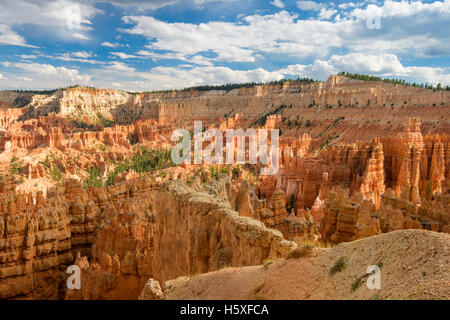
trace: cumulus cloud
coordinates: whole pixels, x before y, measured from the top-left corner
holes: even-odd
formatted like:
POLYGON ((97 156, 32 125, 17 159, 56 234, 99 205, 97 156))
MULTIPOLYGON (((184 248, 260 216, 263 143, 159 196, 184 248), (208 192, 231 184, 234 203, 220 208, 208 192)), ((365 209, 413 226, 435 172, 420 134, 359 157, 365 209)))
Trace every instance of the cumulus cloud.
POLYGON ((356 7, 356 4, 352 2, 348 2, 350 3, 343 3, 338 5, 338 8, 345 10, 349 8, 353 8, 356 7))
POLYGON ((156 67, 150 70, 154 74, 166 75, 175 78, 182 79, 190 83, 190 85, 215 84, 255 82, 278 80, 283 79, 283 74, 278 71, 274 71, 272 72, 259 68, 248 70, 236 70, 226 67, 205 66, 207 67, 196 67, 188 69, 183 69, 171 67, 156 67))
POLYGON ((72 0, 59 0, 55 1, 47 0, 16 0, 14 1, 0 1, 0 20, 2 24, 0 26, 0 43, 24 46, 29 46, 23 37, 14 32, 10 32, 12 27, 25 24, 29 24, 45 28, 52 28, 54 37, 66 38, 71 35, 74 39, 80 39, 84 40, 88 39, 86 33, 92 30, 91 21, 95 15, 101 13, 101 10, 95 8, 92 2, 83 0, 78 1, 72 0))
POLYGON ((71 26, 76 29, 86 31, 90 30, 91 20, 95 15, 101 12, 98 8, 97 10, 90 1, 59 0, 55 1, 49 0, 17 0, 13 1, 1 1, 0 6, 0 21, 5 24, 10 25, 31 24, 41 26, 52 26, 65 27, 72 22, 71 26))
POLYGON ((253 82, 264 82, 278 80, 288 76, 293 77, 309 77, 325 81, 329 75, 344 71, 374 74, 383 77, 402 76, 413 82, 420 82, 424 81, 435 84, 439 82, 446 84, 450 83, 450 72, 448 68, 414 67, 402 65, 397 56, 392 54, 368 55, 357 53, 343 55, 333 55, 328 59, 316 59, 310 64, 294 64, 280 69, 268 70, 257 68, 246 70, 238 70, 227 67, 215 66, 203 66, 181 65, 173 67, 157 66, 143 73, 121 62, 117 62, 97 71, 95 84, 101 87, 110 87, 111 83, 120 84, 123 90, 139 90, 177 89, 196 85, 253 82))
POLYGON ((285 5, 284 4, 281 0, 275 0, 269 3, 279 8, 284 8, 285 5))
MULTIPOLYGON (((401 76, 417 82, 449 83, 449 67, 424 67, 408 61, 408 66, 402 62, 404 58, 450 56, 450 12, 450 1, 416 2, 386 0, 382 2, 350 2, 338 4, 310 1, 296 1, 297 7, 312 16, 306 20, 295 13, 282 10, 273 14, 242 15, 234 22, 213 21, 198 23, 166 22, 147 15, 142 11, 130 10, 122 20, 127 25, 120 30, 123 39, 126 34, 140 35, 148 40, 143 47, 130 47, 127 53, 115 51, 110 53, 117 61, 94 61, 91 52, 79 51, 52 56, 51 59, 88 63, 93 65, 87 75, 78 68, 51 66, 39 63, 48 73, 39 73, 13 62, 2 63, 7 68, 15 68, 24 74, 16 74, 1 69, 3 76, 15 81, 22 77, 45 84, 55 78, 55 85, 76 79, 80 82, 89 78, 92 84, 101 87, 120 86, 127 90, 141 89, 145 90, 177 88, 193 85, 231 82, 264 81, 276 80, 286 76, 306 76, 324 80, 330 75, 342 71, 376 74, 382 76, 401 76), (144 70, 136 59, 147 59, 155 61, 169 60, 166 65, 144 70), (365 21, 375 16, 381 16, 381 30, 370 30, 365 21), (258 66, 271 65, 267 70, 258 66)), ((70 15, 63 8, 75 4, 75 0, 41 1, 33 0, 4 3, 0 1, 0 44, 29 45, 14 26, 26 23, 42 26, 57 26, 56 30, 67 30, 66 18, 70 15)), ((93 17, 101 11, 92 4, 98 0, 78 0, 83 9, 80 28, 70 30, 69 37, 80 40, 90 39, 93 17)), ((126 8, 155 9, 172 4, 178 0, 141 1, 116 1, 112 3, 126 8)), ((100 45, 107 48, 128 47, 126 43, 114 43, 105 41, 100 45)), ((190 0, 188 4, 201 6, 208 2, 221 0, 190 0)), ((283 8, 283 0, 272 0, 271 5, 283 8)), ((22 60, 33 59, 32 55, 19 55, 22 60)), ((115 41, 122 41, 118 35, 115 41)))
POLYGON ((321 19, 329 19, 338 12, 338 11, 334 9, 330 9, 322 8, 319 13, 318 17, 321 19))
POLYGON ((1 80, 6 79, 1 73, 0 75, 0 79, 3 79, 1 80))
POLYGON ((121 62, 112 62, 108 68, 108 69, 116 71, 125 72, 134 72, 136 69, 132 67, 130 67, 126 64, 121 62))
POLYGON ((87 58, 92 57, 92 54, 88 52, 84 51, 79 51, 77 52, 73 52, 72 55, 79 58, 87 58))
POLYGON ((9 73, 7 86, 11 87, 28 88, 52 88, 77 84, 89 84, 91 77, 86 74, 82 74, 76 69, 50 65, 50 64, 16 62, 2 62, 3 66, 7 67, 9 73), (29 84, 23 83, 25 81, 31 82, 29 84))
POLYGON ((12 30, 9 26, 4 24, 0 24, 0 44, 14 45, 18 46, 31 47, 33 46, 27 44, 24 38, 20 35, 12 30))
POLYGON ((301 9, 316 10, 319 19, 302 20, 295 14, 284 11, 273 14, 244 16, 237 22, 211 22, 198 24, 188 23, 173 23, 165 22, 149 16, 124 16, 123 21, 134 26, 120 30, 127 33, 141 35, 149 39, 148 49, 174 52, 181 56, 213 54, 216 61, 229 62, 255 62, 269 53, 271 59, 301 58, 317 56, 323 58, 331 54, 336 47, 352 52, 363 52, 367 54, 389 53, 411 55, 418 57, 445 55, 450 55, 450 35, 447 31, 450 27, 450 1, 427 4, 420 3, 398 2, 388 0, 381 6, 371 4, 363 8, 355 8, 347 12, 340 12, 333 21, 326 21, 338 13, 337 9, 326 8, 323 4, 310 1, 299 1, 301 9), (376 14, 381 14, 382 31, 370 30, 367 26, 366 19, 376 14))
POLYGON ((321 3, 313 2, 315 1, 311 1, 307 0, 309 1, 298 1, 296 2, 297 6, 300 10, 311 11, 309 10, 316 11, 317 11, 325 7, 325 5, 321 3))
POLYGON ((361 53, 352 53, 345 55, 332 55, 329 59, 325 60, 317 59, 312 64, 306 65, 297 64, 289 66, 278 71, 286 75, 291 75, 324 79, 331 74, 336 74, 341 71, 347 71, 365 74, 372 74, 384 77, 404 77, 414 82, 426 82, 436 84, 439 82, 446 84, 450 83, 450 68, 439 68, 411 66, 404 66, 395 54, 366 55, 361 53))

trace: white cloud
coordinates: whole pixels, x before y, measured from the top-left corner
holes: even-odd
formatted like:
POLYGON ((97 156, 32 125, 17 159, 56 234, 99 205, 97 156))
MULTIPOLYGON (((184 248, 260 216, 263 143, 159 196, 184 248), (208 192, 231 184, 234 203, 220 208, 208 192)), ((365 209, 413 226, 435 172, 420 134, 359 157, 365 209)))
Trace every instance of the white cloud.
POLYGON ((284 4, 281 0, 275 0, 269 3, 279 8, 284 8, 285 5, 284 4))
MULTIPOLYGON (((403 2, 395 2, 388 0, 381 6, 371 4, 364 8, 355 8, 348 12, 340 12, 336 9, 326 9, 322 3, 302 1, 300 7, 317 10, 318 19, 301 20, 297 15, 283 11, 268 15, 254 15, 241 17, 238 22, 210 22, 198 24, 186 23, 169 23, 147 16, 125 16, 123 21, 134 26, 120 31, 145 36, 150 42, 146 46, 151 52, 168 51, 182 61, 194 56, 209 56, 204 61, 233 62, 256 62, 269 54, 272 61, 280 57, 284 62, 288 59, 294 62, 307 57, 327 58, 337 47, 350 52, 363 52, 367 54, 389 53, 423 57, 450 54, 450 34, 446 31, 450 26, 450 1, 427 4, 403 2), (367 18, 377 12, 387 15, 381 18, 382 31, 369 29, 366 24, 367 18), (327 21, 335 15, 334 21, 327 21)), ((155 53, 154 58, 165 58, 171 55, 155 53)))
MULTIPOLYGON (((131 7, 135 7, 139 9, 144 10, 153 9, 151 10, 157 9, 174 4, 180 1, 181 0, 110 0, 109 2, 113 4, 114 5, 127 8, 131 7)), ((98 0, 100 1, 95 1, 98 2, 106 2, 102 0, 98 0)))
POLYGON ((109 47, 114 48, 119 46, 119 44, 117 43, 104 42, 100 45, 107 47, 109 47))
POLYGON ((111 54, 120 58, 120 59, 124 59, 139 58, 138 56, 134 55, 127 54, 122 52, 111 52, 111 54))
POLYGON ((296 3, 298 8, 301 10, 310 11, 318 11, 325 6, 324 4, 315 2, 313 1, 297 1, 296 3))
POLYGON ((335 74, 341 71, 345 71, 366 74, 372 74, 384 77, 405 77, 411 81, 420 83, 425 82, 436 84, 440 82, 444 84, 450 84, 450 68, 438 68, 410 66, 403 66, 396 55, 392 54, 368 55, 361 53, 352 53, 345 55, 333 55, 327 60, 315 60, 312 64, 306 65, 291 65, 278 71, 286 75, 291 75, 321 79, 325 79, 331 74, 335 74))
POLYGON ((361 53, 353 53, 345 55, 333 55, 327 59, 317 59, 310 64, 295 64, 279 69, 270 71, 260 68, 245 70, 235 70, 229 67, 211 66, 194 66, 186 64, 173 67, 167 67, 159 66, 143 72, 122 62, 115 61, 90 71, 91 76, 79 74, 78 70, 52 66, 47 64, 3 62, 3 66, 25 71, 22 75, 14 71, 13 76, 8 75, 7 85, 24 88, 36 88, 36 84, 44 88, 53 88, 77 83, 93 85, 100 88, 108 88, 112 87, 130 91, 182 88, 195 85, 271 81, 280 79, 286 76, 301 77, 307 77, 324 80, 331 74, 335 74, 341 71, 345 71, 379 75, 383 77, 398 76, 405 77, 408 81, 450 84, 450 69, 413 66, 404 66, 394 54, 368 55, 361 53))
POLYGON ((64 53, 59 55, 51 56, 46 56, 47 58, 59 60, 64 61, 68 61, 81 62, 91 64, 103 64, 107 63, 102 61, 96 60, 94 60, 86 58, 77 58, 77 56, 82 56, 91 57, 91 53, 78 53, 78 54, 75 52, 71 54, 67 53, 64 53))
POLYGON ((64 67, 58 67, 48 64, 32 63, 10 62, 5 62, 2 64, 6 67, 13 69, 12 72, 13 77, 9 77, 8 86, 14 87, 14 86, 34 88, 52 88, 74 84, 88 84, 92 78, 88 75, 80 74, 78 70, 64 67), (28 81, 32 83, 26 85, 21 82, 24 81, 28 81))
POLYGON ((26 44, 26 42, 24 38, 20 35, 13 31, 9 26, 4 24, 0 24, 0 44, 15 45, 17 46, 32 47, 32 46, 26 44))
POLYGON ((171 67, 156 67, 150 70, 154 74, 166 75, 171 77, 180 79, 185 82, 189 82, 189 85, 214 84, 233 83, 258 82, 263 81, 269 81, 282 79, 283 77, 282 73, 275 71, 271 72, 260 68, 248 70, 236 70, 226 67, 205 66, 207 67, 196 67, 189 69, 182 69, 171 67))
POLYGON ((329 19, 338 12, 338 11, 334 9, 330 9, 322 8, 319 13, 318 17, 321 19, 325 19, 325 20, 329 19))
POLYGON ((79 33, 73 33, 72 36, 74 38, 84 40, 88 40, 89 38, 89 37, 83 34, 79 33))
POLYGON ((120 62, 112 62, 108 68, 108 69, 118 71, 133 72, 137 69, 130 67, 124 63, 120 62))
POLYGON ((35 59, 39 56, 35 55, 32 55, 23 54, 19 55, 20 58, 25 59, 35 59))
POLYGON ((90 1, 59 0, 55 1, 49 0, 42 0, 38 1, 32 0, 16 0, 14 1, 2 1, 0 4, 0 21, 5 24, 10 25, 31 24, 41 26, 56 26, 65 28, 72 22, 71 26, 77 30, 86 31, 90 30, 91 18, 102 11, 96 9, 90 1), (76 23, 78 20, 80 23, 76 23))
POLYGON ((79 58, 87 58, 92 57, 92 54, 88 52, 84 51, 79 51, 77 52, 73 52, 72 55, 79 58))
POLYGON ((338 8, 343 9, 345 10, 349 8, 353 8, 356 7, 355 3, 351 2, 347 3, 343 3, 338 5, 338 8))
POLYGON ((101 13, 101 10, 95 8, 90 0, 59 0, 55 1, 47 0, 18 0, 10 1, 4 0, 0 2, 0 19, 2 27, 0 27, 0 43, 24 46, 28 46, 24 38, 16 33, 12 32, 4 32, 7 25, 10 31, 12 27, 25 24, 29 24, 40 27, 50 29, 51 27, 53 37, 62 38, 66 39, 71 36, 80 39, 88 39, 84 33, 91 31, 91 20, 96 14, 101 13))
POLYGON ((1 73, 0 75, 0 79, 5 80, 6 79, 1 73))

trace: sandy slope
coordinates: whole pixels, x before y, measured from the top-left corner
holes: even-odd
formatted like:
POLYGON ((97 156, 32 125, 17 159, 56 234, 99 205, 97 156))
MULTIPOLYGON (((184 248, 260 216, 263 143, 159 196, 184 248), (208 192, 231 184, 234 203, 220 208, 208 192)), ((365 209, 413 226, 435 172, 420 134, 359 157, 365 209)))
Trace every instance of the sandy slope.
POLYGON ((450 235, 421 230, 401 230, 342 244, 330 249, 314 249, 309 255, 298 258, 273 261, 270 265, 235 268, 227 268, 219 271, 176 280, 177 284, 166 290, 165 295, 166 299, 450 299, 450 235), (352 286, 358 278, 365 275, 367 267, 378 263, 381 267, 381 290, 369 290, 366 285, 366 278, 362 278, 360 286, 352 291, 352 286), (340 257, 344 257, 345 265, 343 270, 332 275, 328 272, 340 257))

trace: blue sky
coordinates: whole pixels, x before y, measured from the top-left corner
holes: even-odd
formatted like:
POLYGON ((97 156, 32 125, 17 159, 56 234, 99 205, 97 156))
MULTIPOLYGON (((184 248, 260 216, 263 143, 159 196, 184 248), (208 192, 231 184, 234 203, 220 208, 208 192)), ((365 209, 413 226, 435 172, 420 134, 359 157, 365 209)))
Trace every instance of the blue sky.
POLYGON ((386 77, 403 78, 411 82, 450 84, 450 0, 434 1, 354 1, 222 0, 153 0, 149 1, 43 0, 0 0, 0 89, 46 89, 76 84, 135 91, 180 88, 194 85, 277 80, 283 78, 309 77, 322 80, 340 71, 374 74, 386 77))

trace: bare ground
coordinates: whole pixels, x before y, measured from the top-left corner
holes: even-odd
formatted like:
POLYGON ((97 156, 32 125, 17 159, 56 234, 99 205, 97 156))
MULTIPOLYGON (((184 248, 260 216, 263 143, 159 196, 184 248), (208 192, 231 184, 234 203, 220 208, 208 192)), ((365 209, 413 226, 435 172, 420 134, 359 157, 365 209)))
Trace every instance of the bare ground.
POLYGON ((449 274, 450 252, 450 235, 422 230, 403 230, 383 234, 339 245, 329 249, 314 248, 312 251, 301 257, 266 262, 264 266, 255 266, 224 269, 214 272, 193 276, 183 281, 175 281, 177 284, 166 290, 165 295, 167 299, 317 299, 450 299, 450 278, 449 274), (368 277, 366 273, 368 265, 377 265, 381 267, 381 289, 368 289, 366 282, 368 277), (344 263, 342 270, 331 274, 330 270, 340 258, 344 263))

